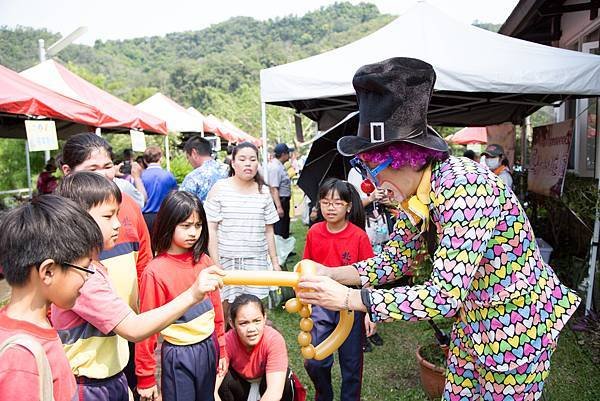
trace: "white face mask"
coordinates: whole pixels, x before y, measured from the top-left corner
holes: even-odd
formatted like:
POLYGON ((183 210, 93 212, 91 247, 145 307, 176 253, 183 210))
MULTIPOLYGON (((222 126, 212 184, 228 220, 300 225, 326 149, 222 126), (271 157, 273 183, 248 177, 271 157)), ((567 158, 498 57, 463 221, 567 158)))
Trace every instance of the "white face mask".
POLYGON ((489 169, 493 170, 499 167, 500 165, 500 158, 498 157, 493 158, 491 157, 486 157, 485 160, 485 162, 489 169))

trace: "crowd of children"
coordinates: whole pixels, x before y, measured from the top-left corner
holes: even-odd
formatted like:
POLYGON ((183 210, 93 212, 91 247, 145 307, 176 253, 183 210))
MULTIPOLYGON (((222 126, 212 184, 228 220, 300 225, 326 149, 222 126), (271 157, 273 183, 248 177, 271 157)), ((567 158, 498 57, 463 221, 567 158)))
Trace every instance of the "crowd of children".
MULTIPOLYGON (((115 182, 110 145, 103 139, 92 134, 79 134, 67 140, 60 160, 64 177, 52 195, 41 195, 1 216, 0 265, 12 290, 11 300, 0 312, 0 392, 6 399, 39 400, 48 385, 32 385, 45 376, 50 377, 54 400, 127 401, 135 397, 144 401, 159 399, 155 356, 158 334, 162 335, 160 389, 163 400, 237 400, 242 390, 244 400, 302 400, 303 388, 289 368, 284 338, 268 325, 261 296, 252 295, 253 289, 238 289, 223 298, 219 295, 225 270, 237 268, 223 262, 240 260, 240 254, 226 252, 239 246, 228 242, 243 205, 246 221, 256 222, 253 234, 240 232, 244 250, 255 252, 242 257, 246 264, 255 259, 266 266, 268 256, 275 258, 272 224, 278 219, 274 204, 258 173, 258 150, 251 144, 240 144, 232 152, 232 177, 217 184, 207 199, 207 213, 197 196, 185 191, 173 191, 163 200, 153 225, 152 245, 138 206, 115 182), (47 358, 50 367, 36 364, 39 359, 47 358), (225 334, 226 318, 232 330, 225 334), (208 256, 214 252, 217 264, 208 256)), ((324 182, 318 197, 324 221, 313 226, 308 232, 304 257, 329 266, 352 263, 374 255, 364 228, 365 218, 360 198, 352 184, 334 179, 324 182)), ((362 347, 364 343, 364 314, 360 315, 339 354, 342 377, 342 399, 359 399, 362 377, 362 347)), ((332 356, 323 361, 308 361, 305 368, 314 383, 318 400, 333 400, 331 378, 332 356)), ((313 310, 313 342, 317 343, 329 335, 337 323, 337 313, 316 306, 313 310)))

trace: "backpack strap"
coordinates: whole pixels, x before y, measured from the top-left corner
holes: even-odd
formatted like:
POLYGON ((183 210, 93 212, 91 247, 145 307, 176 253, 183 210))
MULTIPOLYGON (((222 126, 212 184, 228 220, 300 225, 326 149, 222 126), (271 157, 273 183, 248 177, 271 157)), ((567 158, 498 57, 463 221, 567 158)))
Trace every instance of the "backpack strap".
POLYGON ((34 356, 38 372, 39 382, 39 401, 53 401, 53 385, 51 369, 44 349, 41 344, 32 337, 26 334, 17 334, 10 337, 0 344, 0 355, 10 348, 18 346, 24 348, 34 356))

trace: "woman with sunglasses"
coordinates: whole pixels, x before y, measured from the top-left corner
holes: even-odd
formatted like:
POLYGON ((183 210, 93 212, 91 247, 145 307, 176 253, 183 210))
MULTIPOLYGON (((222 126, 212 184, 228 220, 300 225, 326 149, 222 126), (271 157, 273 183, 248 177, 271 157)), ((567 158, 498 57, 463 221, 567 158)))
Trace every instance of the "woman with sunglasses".
MULTIPOLYGON (((369 238, 364 230, 365 222, 364 210, 358 193, 352 185, 345 181, 332 178, 325 181, 319 189, 319 207, 324 221, 314 224, 307 233, 304 255, 304 259, 309 259, 324 265, 332 267, 354 263, 372 257, 373 253, 369 238)), ((360 400, 362 378, 363 357, 362 348, 365 340, 364 325, 365 313, 356 311, 353 327, 348 337, 339 349, 338 354, 342 380, 341 387, 340 400, 360 400)), ((330 356, 320 361, 312 359, 305 362, 305 368, 315 387, 316 401, 334 400, 331 373, 334 356, 330 356)), ((314 305, 311 316, 314 324, 311 334, 313 345, 317 345, 331 334, 335 328, 339 319, 339 312, 314 305)))
POLYGON ((443 399, 448 400, 504 400, 538 400, 541 396, 559 333, 581 301, 574 292, 561 284, 553 270, 542 260, 531 225, 516 196, 502 180, 487 168, 468 159, 449 157, 447 145, 427 123, 427 111, 436 76, 432 66, 420 60, 405 58, 395 58, 360 68, 353 79, 360 111, 358 136, 340 138, 337 149, 346 156, 357 155, 364 177, 387 189, 397 203, 399 216, 390 240, 379 254, 365 261, 332 269, 321 268, 319 272, 331 277, 304 278, 300 285, 300 300, 335 310, 349 309, 368 312, 373 321, 408 320, 412 321, 445 317, 455 319, 451 335, 446 382, 443 399), (430 279, 422 285, 400 286, 390 289, 353 289, 339 284, 368 286, 394 281, 403 276, 423 253, 429 254, 433 267, 430 279))

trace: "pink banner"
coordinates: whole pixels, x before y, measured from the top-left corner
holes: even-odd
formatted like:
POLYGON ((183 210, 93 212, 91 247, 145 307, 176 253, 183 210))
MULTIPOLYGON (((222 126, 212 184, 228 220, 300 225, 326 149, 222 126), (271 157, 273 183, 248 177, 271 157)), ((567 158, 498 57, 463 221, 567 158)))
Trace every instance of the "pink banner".
POLYGON ((573 133, 573 120, 566 120, 566 121, 554 124, 536 127, 533 130, 533 137, 532 150, 528 174, 528 190, 544 195, 559 198, 562 194, 564 179, 567 168, 569 154, 573 133))

